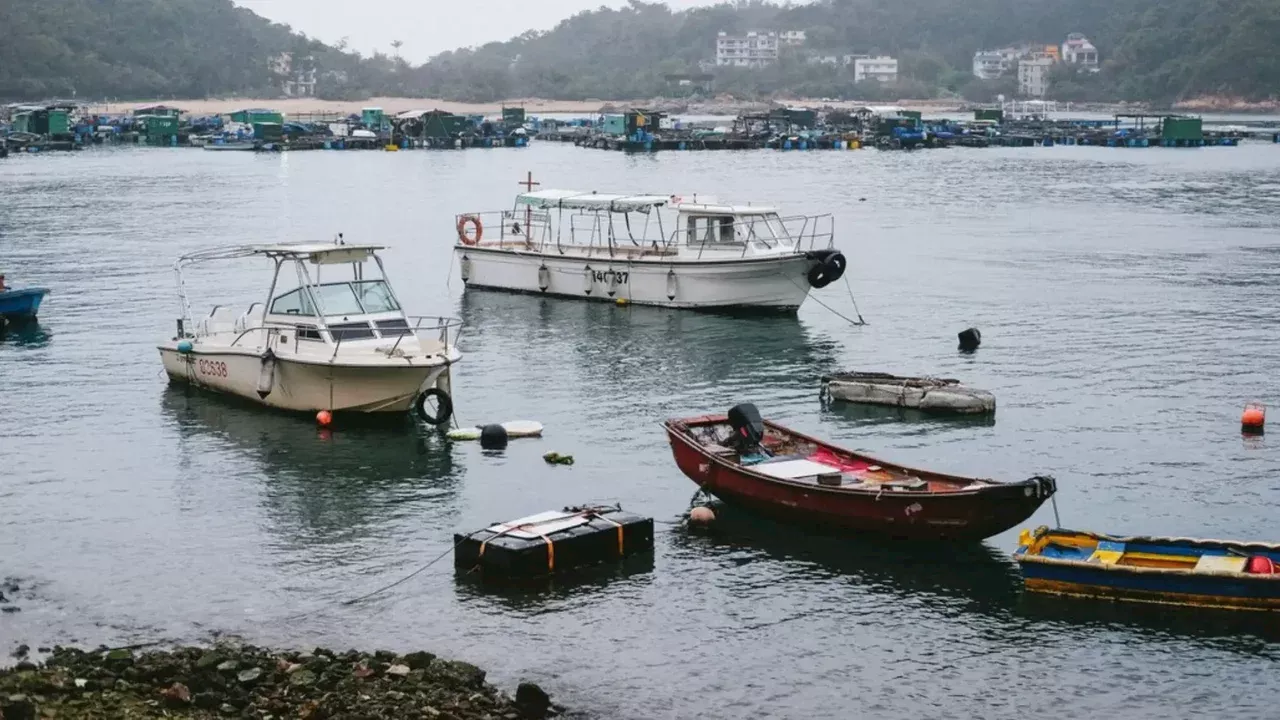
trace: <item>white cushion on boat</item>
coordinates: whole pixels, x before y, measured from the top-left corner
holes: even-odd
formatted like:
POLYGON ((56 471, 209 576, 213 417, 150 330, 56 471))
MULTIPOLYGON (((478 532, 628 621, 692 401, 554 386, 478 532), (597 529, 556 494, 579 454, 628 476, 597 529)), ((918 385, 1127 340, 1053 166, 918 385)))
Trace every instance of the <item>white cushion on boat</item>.
POLYGON ((839 468, 806 459, 784 461, 760 464, 750 467, 754 472, 782 479, 793 479, 833 472, 839 472, 839 468))
POLYGON ((226 332, 230 332, 234 330, 234 314, 229 308, 223 307, 217 307, 204 322, 204 326, 206 330, 206 334, 214 334, 226 332))
POLYGON ((1202 572, 1229 572, 1244 573, 1247 559, 1241 556, 1230 556, 1202 555, 1192 570, 1202 572))
POLYGON ((262 303, 253 303, 247 311, 240 315, 235 322, 234 331, 239 334, 253 328, 261 327, 265 309, 262 303))

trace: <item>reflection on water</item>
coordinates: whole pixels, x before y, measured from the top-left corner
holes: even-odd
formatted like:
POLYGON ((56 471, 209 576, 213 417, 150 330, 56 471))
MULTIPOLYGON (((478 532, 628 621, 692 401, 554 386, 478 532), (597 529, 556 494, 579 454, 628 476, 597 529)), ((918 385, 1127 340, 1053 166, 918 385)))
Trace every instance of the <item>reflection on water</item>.
POLYGON ((708 529, 686 529, 674 536, 673 546, 688 552, 736 556, 738 562, 774 561, 807 568, 807 574, 855 583, 879 593, 886 593, 925 602, 947 601, 951 612, 998 614, 1011 609, 1021 577, 1008 557, 986 544, 899 544, 832 534, 814 534, 731 506, 715 503, 716 522, 708 529))
POLYGON ((375 527, 396 517, 395 505, 413 500, 429 499, 445 504, 453 499, 462 476, 448 443, 436 432, 405 419, 397 429, 378 424, 371 427, 345 426, 339 431, 320 429, 307 417, 268 411, 236 398, 215 395, 181 385, 169 385, 162 394, 161 411, 178 430, 183 469, 196 470, 188 461, 209 450, 210 441, 229 447, 237 459, 227 458, 231 468, 246 462, 259 465, 263 479, 262 500, 282 539, 304 543, 349 541, 356 530, 375 527))
POLYGON ((1024 593, 1019 600, 1017 611, 1019 615, 1031 621, 1049 626, 1101 633, 1123 632, 1154 639, 1167 637, 1189 639, 1213 648, 1280 660, 1280 630, 1273 613, 1173 606, 1079 598, 1066 598, 1038 593, 1024 593))
POLYGON ((53 332, 51 328, 41 324, 37 321, 26 321, 14 322, 0 324, 0 343, 8 344, 17 347, 43 347, 53 338, 53 332))

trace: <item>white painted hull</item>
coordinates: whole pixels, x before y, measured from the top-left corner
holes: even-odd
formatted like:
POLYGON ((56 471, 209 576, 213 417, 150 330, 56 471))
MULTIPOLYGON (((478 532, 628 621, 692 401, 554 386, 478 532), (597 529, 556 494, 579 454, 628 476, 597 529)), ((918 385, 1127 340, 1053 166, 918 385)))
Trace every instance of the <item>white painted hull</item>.
POLYGON ((676 308, 756 308, 794 311, 804 302, 811 288, 805 275, 815 262, 801 254, 710 262, 664 259, 648 260, 574 256, 471 246, 454 246, 463 281, 470 287, 609 301, 625 300, 630 303, 676 308))
POLYGON ((218 144, 207 142, 202 146, 204 150, 213 151, 252 151, 256 148, 253 143, 244 143, 238 142, 218 144))
POLYGON ((170 346, 159 346, 162 361, 170 380, 237 396, 268 406, 291 411, 407 412, 422 389, 436 385, 448 391, 447 365, 440 363, 409 365, 337 365, 301 362, 277 355, 269 394, 259 396, 258 387, 263 374, 263 359, 255 352, 234 352, 224 348, 196 349, 185 354, 170 346))

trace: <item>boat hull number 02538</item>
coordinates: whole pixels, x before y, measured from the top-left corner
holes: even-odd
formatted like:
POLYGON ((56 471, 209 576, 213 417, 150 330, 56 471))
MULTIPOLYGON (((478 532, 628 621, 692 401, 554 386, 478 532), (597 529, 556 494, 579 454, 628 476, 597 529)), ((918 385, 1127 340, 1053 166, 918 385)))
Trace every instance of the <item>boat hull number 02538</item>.
POLYGON ((618 284, 627 284, 629 273, 626 271, 617 271, 609 270, 603 271, 595 270, 593 273, 593 279, 597 282, 606 282, 615 277, 618 284))
POLYGON ((202 375, 206 375, 214 377, 227 377, 228 373, 225 362, 199 359, 197 365, 199 371, 202 375))

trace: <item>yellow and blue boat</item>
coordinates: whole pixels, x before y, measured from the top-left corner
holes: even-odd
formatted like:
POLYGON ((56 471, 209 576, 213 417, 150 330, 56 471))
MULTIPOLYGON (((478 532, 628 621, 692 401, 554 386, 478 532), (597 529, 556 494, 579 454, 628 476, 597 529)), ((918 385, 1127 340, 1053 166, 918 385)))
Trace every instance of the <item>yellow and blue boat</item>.
POLYGON ((1162 604, 1280 612, 1280 545, 1185 538, 1153 537, 1118 537, 1042 526, 1033 531, 1023 530, 1014 557, 1021 569, 1027 591, 1064 595, 1162 604))

